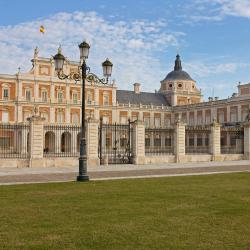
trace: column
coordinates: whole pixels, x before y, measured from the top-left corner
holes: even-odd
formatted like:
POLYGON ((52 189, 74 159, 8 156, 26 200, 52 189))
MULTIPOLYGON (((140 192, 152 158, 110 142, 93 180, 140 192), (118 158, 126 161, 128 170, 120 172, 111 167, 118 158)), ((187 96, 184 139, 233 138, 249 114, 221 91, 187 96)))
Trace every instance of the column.
POLYGON ((187 117, 187 124, 189 125, 190 124, 189 119, 189 112, 186 113, 187 117))
POLYGON ((35 81, 34 90, 34 97, 35 101, 38 101, 39 97, 39 85, 37 81, 35 81))
POLYGON ((72 153, 77 153, 77 135, 78 131, 73 131, 72 134, 72 153))
POLYGON ((95 105, 99 105, 99 89, 96 87, 95 86, 94 93, 94 99, 95 105))
POLYGON ((227 108, 227 118, 226 122, 230 122, 231 121, 230 112, 230 106, 225 107, 227 108))
POLYGON ((139 165, 144 164, 145 162, 145 127, 143 122, 138 120, 137 122, 133 124, 132 148, 133 152, 133 163, 139 165))
POLYGON ((162 111, 161 116, 161 126, 162 128, 166 127, 165 121, 164 117, 165 115, 162 111))
POLYGON ((237 119, 239 123, 241 120, 241 111, 242 113, 241 109, 241 105, 236 106, 238 107, 237 112, 237 119))
POLYGON ((61 139, 62 131, 58 130, 56 130, 55 133, 55 153, 61 153, 61 139))
POLYGON ((150 112, 150 128, 154 128, 155 127, 154 122, 154 113, 152 112, 150 112))
POLYGON ((50 123, 55 123, 55 109, 52 105, 50 108, 50 119, 49 117, 50 123))
POLYGON ((221 128, 220 124, 215 121, 214 121, 211 126, 210 141, 210 152, 212 156, 212 160, 215 161, 221 160, 220 159, 221 151, 221 145, 220 141, 221 135, 221 128))
POLYGON ((194 113, 194 124, 196 127, 197 123, 197 110, 195 110, 194 113))
POLYGON ((180 121, 178 121, 175 125, 175 142, 174 140, 175 148, 174 150, 176 158, 176 162, 183 162, 185 159, 185 124, 180 121))
POLYGON ((41 116, 33 116, 29 118, 28 119, 30 126, 29 142, 30 162, 30 167, 44 167, 43 155, 44 143, 44 139, 43 141, 44 135, 44 120, 46 119, 39 117, 41 116))
POLYGON ((50 97, 51 103, 54 103, 55 95, 55 86, 53 82, 51 82, 50 89, 50 97))
POLYGON ((67 124, 71 123, 70 117, 71 119, 70 114, 70 108, 68 105, 66 108, 66 112, 65 116, 66 120, 65 118, 66 122, 67 123, 69 123, 67 124))
POLYGON ((98 130, 99 120, 89 119, 87 123, 86 130, 87 148, 87 157, 88 165, 91 166, 99 166, 100 164, 100 160, 98 157, 98 146, 99 146, 98 130))
POLYGON ((246 160, 250 160, 250 122, 248 121, 249 122, 245 122, 244 125, 244 159, 246 160))
POLYGON ((70 85, 67 81, 66 86, 66 103, 70 103, 70 85))

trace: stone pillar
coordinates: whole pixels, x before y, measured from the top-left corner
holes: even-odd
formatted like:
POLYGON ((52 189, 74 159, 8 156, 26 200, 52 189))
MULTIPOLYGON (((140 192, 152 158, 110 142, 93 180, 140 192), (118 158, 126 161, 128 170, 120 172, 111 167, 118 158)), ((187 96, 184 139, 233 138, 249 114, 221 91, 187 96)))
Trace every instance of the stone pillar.
POLYGON ((50 97, 51 103, 54 103, 55 99, 54 101, 55 97, 55 86, 53 82, 51 82, 50 89, 50 97))
POLYGON ((98 166, 100 165, 100 161, 98 157, 98 142, 99 144, 98 135, 98 128, 99 122, 98 120, 90 119, 89 119, 87 123, 86 130, 87 148, 87 157, 88 165, 91 166, 98 166))
POLYGON ((34 90, 34 95, 35 101, 38 101, 39 97, 39 85, 37 81, 35 81, 34 90))
POLYGON ((175 146, 175 150, 174 150, 176 158, 176 162, 183 162, 185 159, 185 123, 182 123, 179 119, 175 125, 175 140, 174 142, 175 146))
POLYGON ((227 117, 226 123, 227 122, 231 122, 231 113, 230 106, 228 106, 226 107, 227 115, 226 113, 227 117))
POLYGON ((143 122, 138 120, 137 122, 133 123, 133 127, 132 146, 133 160, 133 164, 137 164, 140 165, 145 164, 145 127, 143 122))
POLYGON ((249 122, 245 122, 244 125, 244 159, 249 160, 250 160, 250 122, 248 121, 249 122))
POLYGON ((99 89, 96 87, 95 86, 94 93, 94 101, 95 105, 99 105, 99 89))
POLYGON ((43 136, 44 138, 44 120, 46 119, 39 116, 35 115, 27 119, 28 120, 30 125, 29 146, 30 158, 30 162, 29 166, 32 167, 44 167, 43 155, 44 143, 43 136))
POLYGON ((67 124, 70 124, 71 122, 71 116, 70 112, 70 108, 67 104, 65 117, 67 119, 65 119, 67 124))
POLYGON ((221 145, 220 141, 221 135, 221 128, 220 124, 215 121, 212 124, 211 128, 210 139, 210 152, 212 156, 212 160, 215 161, 216 161, 220 160, 221 150, 221 145))
POLYGON ((70 85, 68 81, 66 84, 66 103, 70 103, 70 85))
POLYGON ((72 134, 72 153, 77 153, 77 135, 78 131, 73 131, 72 134))
POLYGON ((241 109, 241 105, 238 105, 237 114, 237 121, 240 122, 241 122, 241 111, 242 113, 241 109))

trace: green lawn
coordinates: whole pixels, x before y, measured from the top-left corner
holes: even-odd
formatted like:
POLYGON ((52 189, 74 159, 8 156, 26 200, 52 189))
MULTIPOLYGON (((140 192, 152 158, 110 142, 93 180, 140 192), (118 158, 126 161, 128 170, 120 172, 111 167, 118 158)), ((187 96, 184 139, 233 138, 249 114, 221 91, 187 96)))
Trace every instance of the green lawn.
POLYGON ((108 181, 100 181, 85 183, 68 183, 0 186, 0 249, 116 249, 193 249, 231 249, 250 250, 250 173, 240 173, 238 174, 231 174, 143 179, 108 181))

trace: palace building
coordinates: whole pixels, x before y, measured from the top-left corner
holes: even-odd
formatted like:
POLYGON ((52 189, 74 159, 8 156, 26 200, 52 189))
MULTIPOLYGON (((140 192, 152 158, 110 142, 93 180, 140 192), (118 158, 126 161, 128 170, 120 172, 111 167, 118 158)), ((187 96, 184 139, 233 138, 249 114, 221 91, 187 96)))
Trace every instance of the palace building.
MULTIPOLYGON (((238 93, 234 93, 228 99, 209 98, 208 102, 202 99, 202 94, 195 80, 186 72, 182 68, 181 58, 177 54, 173 69, 159 84, 159 90, 154 92, 144 92, 140 83, 133 83, 133 90, 119 90, 114 82, 106 85, 90 82, 86 82, 86 118, 99 121, 101 117, 103 125, 114 124, 126 125, 130 121, 140 121, 143 125, 145 130, 144 135, 145 149, 151 146, 155 148, 171 146, 178 143, 176 133, 169 142, 167 135, 164 142, 160 140, 162 130, 153 139, 150 129, 160 130, 174 127, 177 121, 192 127, 206 127, 217 121, 221 126, 227 127, 243 123, 248 116, 250 100, 250 84, 238 84, 238 93)), ((0 124, 26 124, 28 120, 36 114, 43 118, 43 123, 48 134, 50 132, 50 139, 44 138, 43 148, 45 154, 52 148, 48 146, 50 140, 56 140, 52 132, 48 131, 49 125, 60 126, 72 125, 79 126, 81 110, 81 84, 72 80, 59 80, 55 71, 53 58, 47 58, 39 57, 37 48, 32 59, 32 69, 26 73, 19 72, 13 75, 5 74, 0 74, 0 124)), ((80 148, 76 144, 79 140, 79 135, 65 135, 60 140, 58 152, 64 151, 68 148, 73 145, 75 149, 67 149, 69 151, 76 151, 80 148), (71 141, 66 148, 65 144, 67 140, 71 141), (64 145, 60 144, 64 141, 64 145)), ((186 132, 185 143, 198 148, 202 146, 207 147, 211 142, 211 137, 204 134, 201 139, 198 134, 193 137, 186 132)), ((64 70, 66 75, 77 70, 80 63, 66 60, 64 70)), ((232 144, 238 147, 234 137, 220 133, 220 143, 230 146, 232 144)), ((0 148, 12 144, 13 150, 17 153, 15 149, 14 140, 10 139, 2 132, 0 136, 0 148)), ((107 136, 105 145, 114 148, 112 143, 113 139, 107 136)), ((25 138, 25 144, 28 150, 30 138, 25 138)), ((56 151, 54 143, 52 152, 56 151)), ((212 154, 209 148, 207 153, 212 154)), ((173 155, 177 154, 173 149, 173 155)))

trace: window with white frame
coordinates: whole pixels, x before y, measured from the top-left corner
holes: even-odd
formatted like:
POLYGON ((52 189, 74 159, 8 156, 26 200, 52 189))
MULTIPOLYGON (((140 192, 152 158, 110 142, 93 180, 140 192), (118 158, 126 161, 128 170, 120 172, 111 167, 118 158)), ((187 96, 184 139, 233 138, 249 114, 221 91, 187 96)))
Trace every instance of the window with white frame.
POLYGON ((27 101, 30 101, 31 99, 31 90, 30 89, 26 89, 25 92, 25 97, 27 101))
POLYGON ((104 124, 108 124, 109 122, 109 117, 107 116, 103 116, 103 122, 104 124))
POLYGON ((205 119, 205 123, 207 124, 211 123, 211 118, 210 114, 206 114, 205 119))
POLYGON ((58 103, 62 103, 63 101, 63 92, 62 91, 58 91, 58 103))
POLYGON ((2 122, 9 122, 9 112, 7 111, 2 111, 2 122))
POLYGON ((109 105, 109 94, 108 93, 104 93, 103 98, 103 104, 105 105, 109 105))
POLYGON ((127 122, 127 117, 125 116, 121 116, 120 119, 121 124, 126 124, 127 122))
POLYGON ((77 113, 74 113, 72 116, 72 121, 74 124, 78 124, 79 122, 79 117, 77 113))
POLYGON ((202 115, 198 115, 197 118, 197 124, 200 125, 201 125, 203 121, 202 120, 202 115))
POLYGON ((8 100, 9 98, 9 88, 4 88, 3 91, 3 98, 4 100, 8 100))
POLYGON ((144 121, 145 127, 149 127, 150 125, 150 117, 144 117, 144 121))
POLYGON ((236 111, 232 111, 230 114, 230 121, 233 122, 237 122, 237 112, 236 111))
POLYGON ((219 123, 224 123, 224 112, 219 112, 219 123))
POLYGON ((169 127, 171 124, 171 119, 172 118, 168 117, 166 118, 165 119, 165 126, 169 127))
POLYGON ((155 123, 155 127, 158 128, 161 126, 161 119, 159 117, 155 117, 154 121, 155 123))
POLYGON ((47 102, 47 90, 45 89, 43 89, 41 93, 42 95, 42 100, 43 102, 47 102))
POLYGON ((87 102, 88 104, 92 104, 92 93, 89 91, 88 90, 87 97, 87 102))
POLYGON ((57 123, 63 123, 64 121, 64 113, 60 111, 60 112, 57 113, 57 123))
POLYGON ((73 104, 77 104, 78 102, 78 93, 77 92, 73 92, 72 94, 73 104))

